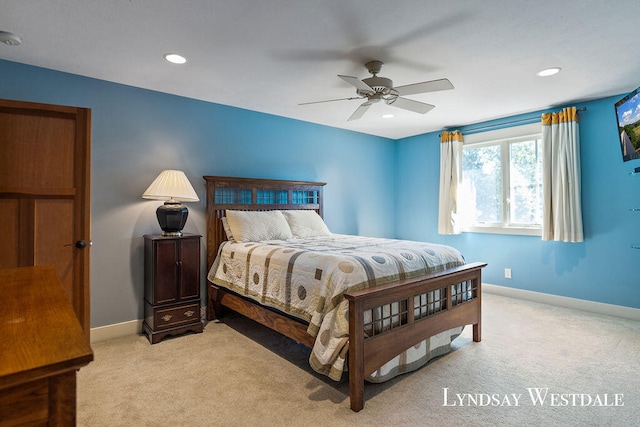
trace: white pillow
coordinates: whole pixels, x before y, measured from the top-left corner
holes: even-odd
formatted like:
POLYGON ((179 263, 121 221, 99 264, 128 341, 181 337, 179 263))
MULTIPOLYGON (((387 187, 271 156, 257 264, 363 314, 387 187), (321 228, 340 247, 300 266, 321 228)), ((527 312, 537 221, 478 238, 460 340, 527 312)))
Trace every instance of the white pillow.
POLYGON ((226 236, 228 241, 234 241, 233 235, 230 228, 226 217, 222 217, 221 219, 226 236))
POLYGON ((288 223, 294 237, 305 238, 331 235, 331 233, 321 217, 313 210, 286 210, 282 212, 288 223))
POLYGON ((226 210, 227 221, 234 239, 237 242, 272 240, 285 240, 293 237, 287 221, 280 211, 242 211, 226 210))

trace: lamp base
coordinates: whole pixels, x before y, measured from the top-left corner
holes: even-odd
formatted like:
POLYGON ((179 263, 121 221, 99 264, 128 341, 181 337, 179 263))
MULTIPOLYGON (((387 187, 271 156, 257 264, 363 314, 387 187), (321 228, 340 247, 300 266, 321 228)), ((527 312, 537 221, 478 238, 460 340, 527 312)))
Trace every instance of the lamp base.
POLYGON ((163 231, 163 236, 181 236, 182 234, 181 230, 184 228, 188 215, 188 209, 178 202, 167 201, 156 209, 156 215, 160 226, 163 231))
POLYGON ((183 235, 184 234, 180 231, 174 232, 167 232, 163 231, 161 234, 162 236, 167 237, 178 237, 183 235))

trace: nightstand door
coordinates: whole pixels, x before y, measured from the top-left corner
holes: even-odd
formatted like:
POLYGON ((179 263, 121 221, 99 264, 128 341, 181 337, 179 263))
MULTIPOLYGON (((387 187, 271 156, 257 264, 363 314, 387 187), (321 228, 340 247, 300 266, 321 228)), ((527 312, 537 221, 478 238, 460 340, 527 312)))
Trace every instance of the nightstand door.
POLYGON ((155 267, 154 272, 154 288, 152 294, 152 300, 154 305, 165 304, 179 301, 178 289, 179 283, 180 262, 179 239, 168 239, 164 240, 154 240, 155 267))
POLYGON ((200 278, 200 236, 192 238, 184 238, 180 239, 180 255, 179 269, 180 279, 179 283, 180 289, 179 299, 184 299, 199 298, 200 278))

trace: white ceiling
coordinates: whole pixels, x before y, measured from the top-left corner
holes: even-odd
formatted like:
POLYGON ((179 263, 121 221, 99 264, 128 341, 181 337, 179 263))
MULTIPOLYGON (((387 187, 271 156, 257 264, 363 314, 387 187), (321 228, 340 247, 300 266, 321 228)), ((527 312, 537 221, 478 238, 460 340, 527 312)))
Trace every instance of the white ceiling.
POLYGON ((13 61, 203 100, 395 139, 545 108, 623 93, 640 86, 640 38, 637 31, 640 8, 639 0, 395 0, 61 0, 0 0, 0 30, 20 34, 23 43, 16 47, 0 44, 0 59, 13 61), (370 77, 363 64, 372 59, 385 62, 380 76, 391 78, 396 86, 448 77, 456 89, 406 97, 437 106, 424 116, 382 104, 375 104, 360 121, 346 121, 362 100, 352 100, 301 106, 298 103, 355 96, 355 89, 336 76, 342 74, 363 78, 370 77), (178 52, 189 59, 182 67, 164 62, 163 53, 178 52), (541 69, 556 66, 564 70, 554 77, 541 78, 534 75, 541 69), (382 112, 394 112, 394 119, 381 119, 382 112))

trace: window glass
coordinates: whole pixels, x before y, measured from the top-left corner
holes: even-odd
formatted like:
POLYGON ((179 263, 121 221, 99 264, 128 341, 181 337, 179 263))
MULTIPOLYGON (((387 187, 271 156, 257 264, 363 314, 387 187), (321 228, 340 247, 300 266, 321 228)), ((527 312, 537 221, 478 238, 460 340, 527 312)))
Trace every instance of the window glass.
POLYGON ((463 188, 465 188, 463 205, 472 211, 466 213, 465 217, 470 218, 473 222, 482 223, 502 223, 502 172, 500 146, 496 145, 463 148, 463 188))
POLYGON ((536 124, 473 135, 469 138, 465 136, 462 157, 462 184, 459 189, 459 212, 464 224, 465 231, 473 231, 518 234, 540 234, 542 219, 542 145, 540 124, 536 124))
POLYGON ((540 225, 542 221, 542 146, 540 139, 510 143, 510 218, 512 224, 533 225, 540 225))

